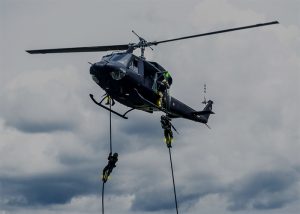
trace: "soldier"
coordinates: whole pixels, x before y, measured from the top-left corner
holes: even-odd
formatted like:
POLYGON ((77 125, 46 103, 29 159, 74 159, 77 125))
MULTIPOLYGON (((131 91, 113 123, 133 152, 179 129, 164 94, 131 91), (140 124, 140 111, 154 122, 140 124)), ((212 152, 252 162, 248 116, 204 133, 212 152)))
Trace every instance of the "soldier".
POLYGON ((172 148, 172 147, 171 143, 172 145, 173 136, 171 120, 169 117, 162 115, 161 118, 161 125, 164 130, 164 134, 166 143, 168 148, 172 148))
POLYGON ((172 83, 172 78, 169 72, 167 71, 165 71, 161 73, 157 80, 158 84, 158 92, 159 98, 157 102, 157 104, 160 108, 162 105, 162 103, 163 97, 165 93, 170 87, 172 83))
POLYGON ((103 170, 103 175, 102 179, 104 183, 106 182, 108 178, 114 167, 116 167, 116 165, 115 165, 118 160, 118 153, 114 153, 113 156, 111 152, 110 151, 108 158, 108 163, 103 170))

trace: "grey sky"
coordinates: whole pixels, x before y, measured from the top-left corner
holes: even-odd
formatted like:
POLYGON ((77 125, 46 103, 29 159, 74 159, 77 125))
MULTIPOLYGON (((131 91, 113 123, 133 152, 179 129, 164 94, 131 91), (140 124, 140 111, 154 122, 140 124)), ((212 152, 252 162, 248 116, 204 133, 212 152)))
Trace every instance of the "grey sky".
MULTIPOLYGON (((200 124, 179 119, 173 121, 180 134, 175 136, 173 154, 180 211, 187 213, 236 213, 240 214, 255 213, 273 214, 282 213, 295 214, 299 212, 300 180, 300 116, 299 112, 300 78, 300 1, 260 0, 145 1, 131 0, 127 1, 31 0, 0 0, 0 159, 0 212, 21 214, 32 213, 99 213, 101 209, 101 186, 99 174, 105 164, 109 148, 108 113, 94 105, 89 98, 89 92, 99 96, 105 93, 91 80, 88 62, 97 62, 105 53, 30 55, 23 50, 30 49, 98 45, 123 44, 137 41, 131 30, 135 30, 148 41, 172 38, 216 30, 277 20, 280 24, 258 29, 247 30, 160 45, 146 52, 147 58, 158 62, 171 72, 173 79, 171 94, 196 109, 202 109, 203 83, 207 84, 207 97, 215 101, 214 114, 209 122, 211 130, 200 124)), ((106 188, 106 208, 108 213, 174 213, 171 177, 167 150, 163 142, 163 135, 159 122, 160 114, 149 114, 137 111, 129 114, 129 121, 113 117, 113 147, 120 155, 120 160, 106 188)))

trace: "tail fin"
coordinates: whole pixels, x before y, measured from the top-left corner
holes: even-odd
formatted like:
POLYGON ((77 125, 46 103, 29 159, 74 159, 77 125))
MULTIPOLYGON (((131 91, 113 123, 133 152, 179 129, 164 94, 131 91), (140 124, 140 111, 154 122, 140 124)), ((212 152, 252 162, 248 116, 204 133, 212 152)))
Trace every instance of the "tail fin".
POLYGON ((213 101, 209 100, 208 102, 207 100, 207 105, 205 107, 202 111, 199 111, 193 112, 194 115, 199 117, 200 119, 201 117, 201 122, 206 123, 207 123, 207 122, 209 118, 210 114, 216 114, 212 111, 212 107, 213 101))

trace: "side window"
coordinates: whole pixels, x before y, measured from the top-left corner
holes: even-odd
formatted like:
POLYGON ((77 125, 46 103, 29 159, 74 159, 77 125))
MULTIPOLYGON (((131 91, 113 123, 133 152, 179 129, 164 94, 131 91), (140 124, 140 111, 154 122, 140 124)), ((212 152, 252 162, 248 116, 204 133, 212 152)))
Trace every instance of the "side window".
POLYGON ((130 64, 129 68, 133 70, 134 72, 138 74, 138 60, 134 58, 130 63, 130 64))

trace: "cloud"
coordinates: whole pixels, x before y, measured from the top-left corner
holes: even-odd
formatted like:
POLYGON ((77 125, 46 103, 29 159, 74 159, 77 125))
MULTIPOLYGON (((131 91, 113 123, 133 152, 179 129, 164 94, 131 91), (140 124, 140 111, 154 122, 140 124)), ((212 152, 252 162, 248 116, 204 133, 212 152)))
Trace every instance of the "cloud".
MULTIPOLYGON (((135 211, 143 211, 147 212, 162 211, 169 211, 173 209, 175 205, 172 180, 169 174, 167 177, 163 176, 156 177, 151 183, 153 185, 141 186, 134 194, 134 198, 131 209, 135 211)), ((208 195, 218 193, 222 193, 225 188, 221 186, 216 177, 207 174, 198 174, 186 175, 183 183, 177 170, 175 172, 175 176, 177 196, 178 203, 180 204, 181 210, 188 212, 189 208, 204 197, 208 195)), ((156 173, 160 175, 164 175, 164 173, 156 173)), ((182 173, 181 169, 179 173, 182 173)))
POLYGON ((98 179, 92 180, 89 179, 89 173, 81 171, 82 172, 76 172, 63 173, 55 175, 53 174, 49 174, 41 176, 21 177, 1 177, 0 180, 2 188, 1 189, 1 193, 3 196, 1 201, 3 206, 15 207, 22 206, 50 205, 55 204, 64 204, 69 202, 73 198, 82 195, 91 194, 95 194, 99 191, 94 187, 98 185, 98 179))
POLYGON ((297 188, 297 184, 299 181, 299 176, 296 172, 292 171, 267 171, 263 172, 258 172, 245 178, 238 181, 234 182, 230 188, 228 196, 229 196, 228 200, 230 204, 228 208, 232 211, 236 211, 248 209, 262 210, 267 209, 274 209, 281 208, 298 199, 299 193, 297 188))
MULTIPOLYGON (((0 182, 0 211, 19 213, 99 213, 101 184, 99 180, 99 171, 106 165, 109 146, 108 112, 94 105, 88 97, 89 92, 101 97, 104 92, 93 82, 88 74, 88 61, 95 62, 105 53, 97 53, 44 55, 28 55, 23 50, 33 48, 51 48, 92 45, 121 44, 137 40, 129 31, 133 29, 150 41, 167 39, 215 30, 269 21, 277 17, 282 24, 215 36, 164 44, 146 52, 148 59, 158 62, 172 73, 173 81, 171 94, 196 109, 201 109, 203 83, 207 82, 207 97, 215 101, 214 109, 216 113, 209 122, 212 129, 208 129, 200 124, 180 119, 172 120, 181 135, 175 135, 173 157, 179 204, 184 211, 194 214, 205 208, 205 213, 238 213, 266 211, 272 213, 299 213, 298 174, 287 169, 299 165, 299 71, 299 14, 297 10, 298 4, 294 2, 266 1, 207 0, 201 1, 165 1, 161 3, 134 1, 123 3, 107 2, 91 1, 87 4, 77 1, 73 2, 70 10, 70 1, 44 1, 40 4, 36 1, 27 0, 25 4, 18 1, 0 1, 4 6, 0 8, 4 35, 1 39, 1 47, 0 110, 0 182), (213 209, 218 206, 218 212, 213 209)), ((159 113, 154 115, 135 110, 129 114, 129 120, 121 120, 113 115, 113 150, 119 153, 119 160, 106 189, 107 210, 117 213, 150 213, 173 212, 174 204, 168 155, 159 121, 159 113)))
POLYGON ((129 135, 138 135, 138 136, 147 138, 151 136, 160 136, 161 134, 160 119, 158 119, 157 115, 144 115, 147 113, 143 113, 143 115, 138 116, 140 117, 134 117, 130 119, 132 120, 125 124, 120 127, 120 131, 129 135))
POLYGON ((80 87, 80 76, 76 74, 76 68, 70 67, 40 71, 28 71, 14 78, 6 84, 5 90, 1 91, 0 98, 6 104, 1 107, 1 115, 5 120, 6 126, 11 126, 25 132, 31 133, 61 131, 69 131, 75 128, 79 122, 81 117, 81 112, 80 107, 82 105, 78 95, 74 94, 80 87), (61 79, 68 79, 67 83, 62 83, 61 79))
POLYGON ((135 211, 150 211, 154 212, 155 211, 173 209, 174 207, 174 203, 171 189, 172 188, 168 189, 166 187, 162 188, 157 188, 157 185, 153 183, 153 187, 156 187, 149 191, 149 189, 145 188, 145 191, 141 191, 141 192, 136 194, 131 208, 135 211))

